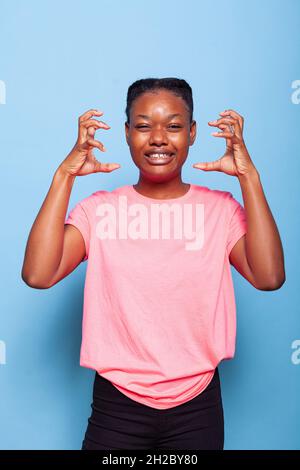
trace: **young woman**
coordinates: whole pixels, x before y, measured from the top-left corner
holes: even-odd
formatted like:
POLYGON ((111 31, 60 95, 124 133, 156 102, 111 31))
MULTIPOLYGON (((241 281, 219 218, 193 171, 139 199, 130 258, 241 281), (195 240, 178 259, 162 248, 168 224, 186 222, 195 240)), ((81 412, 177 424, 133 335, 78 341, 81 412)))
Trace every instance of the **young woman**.
POLYGON ((265 197, 258 172, 247 150, 243 137, 243 119, 235 110, 226 110, 207 124, 220 130, 212 135, 226 139, 225 155, 213 162, 193 164, 193 168, 208 171, 220 171, 238 179, 242 192, 244 207, 228 192, 182 181, 181 171, 196 137, 196 123, 193 119, 193 105, 192 90, 185 80, 173 78, 151 79, 136 80, 128 89, 125 127, 126 137, 132 158, 139 171, 139 179, 135 185, 126 185, 111 191, 100 189, 78 203, 65 218, 75 177, 97 172, 111 172, 121 167, 118 163, 103 163, 96 160, 92 149, 105 150, 103 144, 94 137, 98 129, 108 130, 110 126, 96 118, 103 115, 103 111, 89 110, 79 118, 78 138, 75 146, 56 171, 48 193, 29 234, 21 277, 29 286, 42 289, 51 287, 72 272, 81 261, 88 260, 85 285, 80 365, 95 369, 92 410, 81 449, 223 449, 224 439, 223 411, 218 366, 222 359, 233 358, 235 345, 235 301, 230 264, 256 288, 262 290, 280 289, 285 280, 283 249, 277 227, 265 197))

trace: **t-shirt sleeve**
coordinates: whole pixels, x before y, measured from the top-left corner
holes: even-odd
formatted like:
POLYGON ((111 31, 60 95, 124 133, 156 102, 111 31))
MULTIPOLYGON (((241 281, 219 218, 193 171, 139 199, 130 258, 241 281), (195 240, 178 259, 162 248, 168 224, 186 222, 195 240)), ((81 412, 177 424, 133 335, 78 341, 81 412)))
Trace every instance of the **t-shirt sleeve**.
POLYGON ((83 260, 84 261, 88 259, 90 239, 90 226, 87 214, 83 207, 79 201, 70 211, 65 221, 65 224, 69 224, 73 225, 78 228, 81 233, 84 240, 86 252, 85 256, 83 260))
POLYGON ((231 207, 230 212, 230 218, 228 235, 227 242, 227 252, 229 256, 230 252, 239 239, 247 232, 247 228, 246 213, 244 207, 233 197, 231 193, 229 193, 229 202, 231 207))

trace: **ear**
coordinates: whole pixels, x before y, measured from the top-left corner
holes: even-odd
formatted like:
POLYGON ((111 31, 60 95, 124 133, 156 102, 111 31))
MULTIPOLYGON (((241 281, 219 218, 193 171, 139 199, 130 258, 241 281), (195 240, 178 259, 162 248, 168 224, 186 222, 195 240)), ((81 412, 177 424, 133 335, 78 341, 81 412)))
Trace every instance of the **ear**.
POLYGON ((197 124, 195 120, 192 120, 191 124, 190 125, 190 146, 193 145, 196 138, 197 131, 196 126, 197 128, 197 124))
POLYGON ((127 121, 125 123, 125 132, 127 144, 129 145, 129 125, 127 121))

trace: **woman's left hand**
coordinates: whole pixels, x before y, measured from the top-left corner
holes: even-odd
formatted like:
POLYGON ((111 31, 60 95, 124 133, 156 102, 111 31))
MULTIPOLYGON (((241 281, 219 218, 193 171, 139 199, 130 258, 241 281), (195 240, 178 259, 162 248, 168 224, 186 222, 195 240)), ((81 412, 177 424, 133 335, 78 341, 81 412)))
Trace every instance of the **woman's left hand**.
POLYGON ((220 158, 212 162, 202 162, 193 164, 193 167, 207 171, 219 171, 232 176, 239 176, 244 175, 256 169, 247 150, 243 137, 243 130, 244 118, 235 111, 230 109, 219 113, 221 117, 217 120, 208 122, 208 125, 221 129, 221 131, 212 133, 213 136, 218 137, 222 137, 226 139, 226 149, 224 155, 220 158))

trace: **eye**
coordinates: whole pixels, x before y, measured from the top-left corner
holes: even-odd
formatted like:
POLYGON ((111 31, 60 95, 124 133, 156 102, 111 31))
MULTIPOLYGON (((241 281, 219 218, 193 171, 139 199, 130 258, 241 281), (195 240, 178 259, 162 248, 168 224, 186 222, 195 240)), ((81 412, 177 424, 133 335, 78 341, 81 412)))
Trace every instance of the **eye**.
MULTIPOLYGON (((169 127, 173 129, 181 128, 182 126, 174 124, 171 124, 169 127)), ((147 128, 150 126, 144 125, 138 125, 135 127, 139 129, 142 128, 147 128)))

